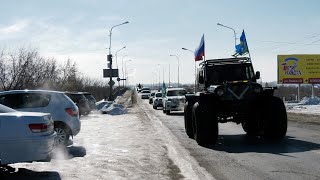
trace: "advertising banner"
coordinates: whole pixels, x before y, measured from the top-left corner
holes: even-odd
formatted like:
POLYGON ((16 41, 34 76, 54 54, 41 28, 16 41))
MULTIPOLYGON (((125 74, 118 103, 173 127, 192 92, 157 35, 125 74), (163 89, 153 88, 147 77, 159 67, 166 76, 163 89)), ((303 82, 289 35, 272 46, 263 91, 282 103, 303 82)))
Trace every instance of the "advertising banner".
POLYGON ((310 55, 304 54, 294 54, 292 55, 278 55, 277 59, 278 61, 278 83, 281 84, 320 84, 320 54, 314 54, 310 55))

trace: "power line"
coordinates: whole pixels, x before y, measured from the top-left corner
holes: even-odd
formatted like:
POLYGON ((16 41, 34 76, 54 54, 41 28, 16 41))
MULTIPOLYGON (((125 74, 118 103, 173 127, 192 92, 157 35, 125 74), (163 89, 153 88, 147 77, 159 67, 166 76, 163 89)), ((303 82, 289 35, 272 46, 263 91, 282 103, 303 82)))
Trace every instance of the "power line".
POLYGON ((320 45, 320 44, 315 44, 320 41, 320 39, 317 40, 310 43, 301 43, 308 40, 313 39, 319 36, 320 36, 320 33, 315 33, 310 35, 309 35, 298 40, 292 42, 282 41, 264 40, 254 40, 252 41, 261 42, 277 44, 281 44, 282 45, 264 47, 265 48, 271 48, 273 52, 274 51, 277 51, 278 49, 285 48, 292 45, 298 45, 298 47, 295 47, 288 50, 286 51, 290 51, 299 47, 304 46, 308 46, 312 45, 316 46, 320 45))

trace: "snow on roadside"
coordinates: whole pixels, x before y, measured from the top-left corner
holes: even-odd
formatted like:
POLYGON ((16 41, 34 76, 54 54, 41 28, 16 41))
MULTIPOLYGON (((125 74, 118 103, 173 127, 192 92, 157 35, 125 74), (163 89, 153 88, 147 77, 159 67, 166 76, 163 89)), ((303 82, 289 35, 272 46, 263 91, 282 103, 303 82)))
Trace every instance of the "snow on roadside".
POLYGON ((311 97, 310 99, 310 97, 306 97, 302 98, 302 100, 298 103, 301 105, 320 105, 320 98, 316 96, 315 97, 311 97))
MULTIPOLYGON (((135 179, 181 179, 185 178, 178 167, 171 160, 169 153, 181 154, 180 149, 175 149, 171 142, 171 146, 166 146, 169 140, 174 138, 163 134, 162 126, 150 119, 138 108, 131 108, 127 114, 116 116, 105 114, 92 113, 82 118, 82 127, 80 132, 74 139, 73 145, 64 150, 60 150, 58 157, 49 162, 19 163, 13 164, 10 166, 17 169, 8 177, 37 179, 40 175, 46 179, 72 179, 135 179)), ((185 162, 182 166, 189 166, 189 162, 185 162)), ((189 177, 193 171, 187 173, 189 177)), ((187 178, 188 179, 199 179, 197 178, 187 178)), ((197 173, 192 176, 197 177, 197 173)))
POLYGON ((113 101, 105 101, 103 100, 99 101, 96 103, 98 111, 103 114, 118 115, 126 114, 128 111, 126 107, 132 107, 132 98, 131 100, 132 91, 128 90, 122 95, 124 96, 119 96, 113 101))
POLYGON ((287 110, 287 112, 294 113, 306 114, 313 115, 320 115, 320 98, 315 96, 316 97, 310 98, 312 97, 304 97, 300 102, 296 103, 285 103, 287 110))
MULTIPOLYGON (((154 133, 158 133, 160 138, 160 136, 166 141, 164 141, 166 148, 167 146, 169 158, 177 165, 186 179, 198 180, 205 179, 210 179, 214 180, 215 178, 210 174, 202 167, 199 164, 190 154, 188 150, 186 150, 182 145, 181 146, 179 141, 165 125, 164 125, 160 119, 151 113, 147 113, 149 112, 147 111, 145 112, 149 119, 153 121, 154 122, 153 124, 157 131, 154 133)), ((140 105, 140 108, 145 109, 147 109, 144 105, 140 105)))

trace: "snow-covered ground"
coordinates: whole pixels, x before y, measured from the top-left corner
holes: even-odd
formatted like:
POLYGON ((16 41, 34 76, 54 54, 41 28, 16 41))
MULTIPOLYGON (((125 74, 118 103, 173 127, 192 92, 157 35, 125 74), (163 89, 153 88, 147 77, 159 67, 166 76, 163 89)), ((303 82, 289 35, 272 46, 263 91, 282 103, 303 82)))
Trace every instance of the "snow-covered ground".
MULTIPOLYGON (((212 179, 212 177, 205 172, 179 144, 175 139, 174 135, 163 125, 159 119, 143 111, 141 107, 125 108, 127 113, 116 113, 120 111, 108 109, 116 114, 102 114, 98 112, 81 117, 82 125, 81 132, 74 138, 72 146, 58 149, 55 154, 54 159, 50 162, 17 163, 10 165, 13 169, 6 173, 0 172, 0 179, 68 179, 146 179, 212 179)), ((121 102, 121 99, 116 101, 126 107, 130 107, 130 102, 121 102)), ((113 106, 115 110, 118 107, 113 106)))
POLYGON ((320 115, 320 98, 316 97, 311 98, 309 97, 304 97, 301 101, 297 103, 298 102, 292 103, 286 103, 287 111, 287 112, 294 113, 306 114, 315 115, 320 115))

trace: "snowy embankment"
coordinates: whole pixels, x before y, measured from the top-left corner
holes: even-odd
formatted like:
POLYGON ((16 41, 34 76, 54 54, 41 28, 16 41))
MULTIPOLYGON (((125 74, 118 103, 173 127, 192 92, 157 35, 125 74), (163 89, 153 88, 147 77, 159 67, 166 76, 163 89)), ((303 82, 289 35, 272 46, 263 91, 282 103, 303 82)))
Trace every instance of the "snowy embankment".
POLYGON ((132 91, 127 91, 122 95, 124 96, 119 96, 113 101, 108 101, 102 100, 97 102, 97 109, 99 113, 104 114, 116 115, 127 114, 128 112, 127 108, 130 107, 132 107, 132 91))
POLYGON ((287 112, 291 113, 295 113, 313 115, 320 115, 320 98, 318 97, 314 97, 312 98, 308 97, 304 97, 300 102, 296 103, 286 103, 287 112))
POLYGON ((191 157, 174 139, 173 135, 156 118, 146 114, 144 110, 137 106, 132 108, 131 95, 130 92, 121 97, 116 100, 116 104, 121 104, 126 113, 120 114, 117 106, 110 106, 109 114, 94 113, 81 117, 82 125, 80 133, 73 139, 73 145, 64 149, 57 149, 53 160, 49 162, 18 163, 10 165, 14 169, 9 172, 0 174, 0 179, 24 178, 33 179, 116 179, 211 179, 210 175, 203 175, 204 171, 196 162, 190 163, 191 157))

